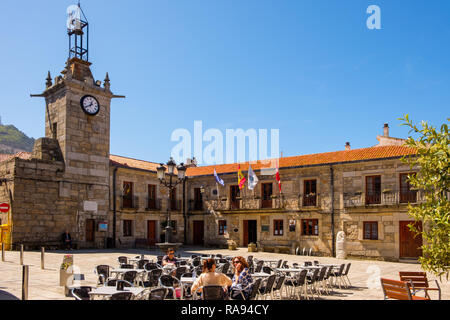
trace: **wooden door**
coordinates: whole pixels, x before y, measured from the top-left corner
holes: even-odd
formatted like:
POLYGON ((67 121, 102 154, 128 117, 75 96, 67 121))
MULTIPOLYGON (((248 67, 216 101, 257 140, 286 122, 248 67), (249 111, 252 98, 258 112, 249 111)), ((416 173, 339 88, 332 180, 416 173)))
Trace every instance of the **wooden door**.
POLYGON ((243 245, 244 247, 248 246, 249 241, 248 240, 248 220, 244 220, 243 223, 243 245))
POLYGON ((156 241, 156 221, 153 220, 149 220, 147 223, 147 234, 148 244, 151 245, 155 245, 156 241))
MULTIPOLYGON (((422 245, 422 235, 417 235, 413 232, 411 232, 408 226, 410 224, 414 224, 414 221, 399 221, 400 247, 400 258, 417 258, 422 255, 422 251, 420 248, 422 245)), ((422 228, 422 224, 420 223, 416 224, 420 230, 422 228)))
POLYGON ((86 242, 94 242, 95 240, 95 220, 91 219, 87 219, 86 222, 86 242))
POLYGON ((244 220, 243 223, 243 246, 248 246, 249 243, 255 243, 256 245, 257 237, 257 221, 255 220, 244 220))
POLYGON ((204 245, 204 221, 194 221, 193 224, 193 233, 194 231, 193 238, 193 244, 196 245, 204 245))

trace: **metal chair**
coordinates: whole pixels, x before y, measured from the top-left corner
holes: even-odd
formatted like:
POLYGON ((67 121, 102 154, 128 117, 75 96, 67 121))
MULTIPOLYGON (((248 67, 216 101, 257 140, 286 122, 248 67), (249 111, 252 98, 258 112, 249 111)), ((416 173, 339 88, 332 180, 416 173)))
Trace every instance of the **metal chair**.
POLYGON ((305 261, 304 264, 305 267, 312 266, 312 262, 308 261, 305 261))
POLYGON ((175 277, 178 279, 180 279, 182 275, 182 274, 186 273, 187 269, 187 267, 183 266, 179 267, 177 267, 175 271, 175 277))
POLYGON ((272 274, 273 270, 273 269, 267 266, 263 266, 261 272, 269 274, 272 274))
POLYGON ((169 275, 161 275, 159 279, 159 286, 165 288, 167 288, 169 292, 171 292, 173 299, 176 299, 176 293, 175 288, 180 286, 180 282, 179 279, 173 276, 169 275))
POLYGON ((309 299, 308 294, 308 292, 307 281, 306 281, 308 270, 304 269, 299 272, 296 272, 295 275, 291 278, 285 280, 284 285, 288 287, 285 288, 291 288, 289 295, 292 297, 293 296, 297 296, 299 300, 300 298, 301 300, 301 291, 303 291, 306 298, 309 299))
POLYGON ((351 266, 351 263, 348 263, 345 269, 345 270, 342 275, 342 279, 343 279, 346 285, 346 287, 350 287, 351 285, 351 283, 348 277, 349 270, 351 266), (348 284, 347 286, 346 280, 347 278, 348 284))
POLYGON ((137 263, 137 269, 144 269, 144 267, 148 262, 149 264, 149 260, 145 259, 141 259, 143 260, 139 260, 137 263))
POLYGON ((162 274, 162 269, 153 269, 147 273, 147 281, 144 281, 143 286, 146 287, 157 287, 159 284, 159 279, 162 274))
POLYGON ((123 275, 123 280, 127 281, 127 282, 135 284, 137 276, 137 271, 131 270, 126 272, 123 275))
POLYGON ((97 284, 104 285, 109 277, 110 277, 110 266, 108 265, 99 265, 95 267, 94 271, 98 276, 98 280, 97 284))
POLYGON ((218 285, 209 285, 207 286, 203 286, 202 291, 202 300, 225 300, 226 296, 223 287, 218 285))
POLYGON ((345 266, 345 264, 341 264, 338 271, 334 271, 331 273, 331 277, 334 277, 335 281, 336 279, 335 283, 338 282, 339 288, 340 290, 341 288, 341 284, 346 285, 343 282, 342 276, 345 266))
POLYGON ((161 268, 161 266, 156 263, 152 262, 150 262, 146 264, 145 263, 144 268, 145 270, 150 271, 152 270, 161 268))
POLYGON ((283 260, 281 259, 279 260, 278 261, 276 267, 277 268, 281 268, 281 266, 283 262, 283 260))
POLYGON ((262 269, 264 264, 264 261, 258 261, 256 264, 256 266, 254 272, 257 273, 261 272, 262 269))
POLYGON ((276 283, 274 286, 272 290, 273 292, 273 297, 275 297, 276 298, 278 294, 280 300, 282 300, 282 291, 284 283, 286 277, 285 275, 281 275, 276 279, 276 283))
POLYGON ((119 256, 118 259, 118 261, 120 265, 125 264, 129 263, 128 262, 128 258, 125 256, 119 256))
POLYGON ((307 285, 309 285, 311 291, 311 293, 313 289, 315 294, 316 292, 317 297, 319 297, 319 290, 317 286, 318 285, 317 281, 320 270, 321 269, 316 268, 313 272, 307 274, 307 278, 306 276, 307 281, 307 285))
POLYGON ((272 290, 276 279, 276 275, 274 274, 268 277, 265 284, 264 285, 260 287, 259 291, 260 295, 266 299, 266 297, 270 295, 270 296, 273 300, 273 295, 272 290))
POLYGON ((116 293, 112 295, 111 294, 110 300, 131 300, 133 293, 131 292, 118 292, 120 293, 116 293))
POLYGON ((166 297, 168 293, 168 289, 166 288, 155 288, 150 291, 148 296, 148 300, 164 300, 166 297))
POLYGON ((74 288, 71 291, 72 296, 77 300, 91 300, 91 298, 89 294, 90 291, 92 291, 92 287, 88 286, 80 286, 82 287, 74 288))

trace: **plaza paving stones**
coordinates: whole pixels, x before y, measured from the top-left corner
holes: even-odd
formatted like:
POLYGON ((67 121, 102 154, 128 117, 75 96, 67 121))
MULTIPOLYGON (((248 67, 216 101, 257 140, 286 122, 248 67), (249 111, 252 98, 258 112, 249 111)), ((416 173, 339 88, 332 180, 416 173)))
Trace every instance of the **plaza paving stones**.
MULTIPOLYGON (((300 256, 262 252, 248 252, 247 248, 239 248, 233 251, 222 249, 216 249, 197 247, 184 247, 176 252, 188 257, 192 254, 216 254, 220 253, 224 255, 236 256, 240 255, 245 257, 252 255, 258 259, 276 260, 280 259, 287 260, 290 265, 295 262, 301 264, 305 261, 317 261, 326 264, 352 263, 349 274, 352 287, 345 289, 335 288, 333 294, 322 296, 321 299, 332 300, 378 300, 383 299, 379 278, 382 277, 399 280, 398 271, 421 271, 420 265, 416 263, 402 263, 366 260, 356 260, 352 259, 342 260, 328 257, 300 256)), ((144 254, 151 259, 162 253, 157 250, 124 249, 116 250, 84 250, 62 251, 49 251, 45 253, 45 270, 41 270, 40 263, 40 252, 24 252, 24 264, 29 266, 29 287, 28 300, 74 300, 64 296, 64 288, 59 286, 59 270, 64 254, 74 254, 75 273, 84 274, 85 280, 77 282, 81 285, 96 286, 97 277, 94 273, 95 266, 102 264, 107 264, 113 267, 117 266, 117 257, 123 255, 130 257, 140 254, 144 254)), ((20 253, 16 251, 5 252, 5 262, 0 261, 0 300, 13 300, 21 297, 22 267, 19 263, 20 253)), ((440 283, 443 300, 450 300, 450 284, 444 277, 440 283)), ((432 299, 437 299, 437 294, 430 292, 432 299)), ((434 275, 429 275, 429 279, 435 279, 434 275)), ((435 286, 435 282, 431 282, 431 286, 435 286)))

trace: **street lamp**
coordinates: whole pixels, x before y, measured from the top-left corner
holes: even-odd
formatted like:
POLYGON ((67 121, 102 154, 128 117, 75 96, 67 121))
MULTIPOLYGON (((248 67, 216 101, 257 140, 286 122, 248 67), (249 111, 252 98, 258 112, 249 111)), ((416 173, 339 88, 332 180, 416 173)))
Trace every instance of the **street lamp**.
POLYGON ((167 224, 165 230, 165 243, 170 243, 171 230, 170 221, 170 195, 177 185, 185 180, 186 167, 182 163, 177 167, 176 163, 171 156, 166 165, 162 164, 157 168, 157 176, 159 180, 161 185, 166 187, 169 191, 167 213, 167 224), (175 172, 175 168, 177 168, 177 175, 175 172), (167 168, 167 174, 166 171, 166 166, 167 168))

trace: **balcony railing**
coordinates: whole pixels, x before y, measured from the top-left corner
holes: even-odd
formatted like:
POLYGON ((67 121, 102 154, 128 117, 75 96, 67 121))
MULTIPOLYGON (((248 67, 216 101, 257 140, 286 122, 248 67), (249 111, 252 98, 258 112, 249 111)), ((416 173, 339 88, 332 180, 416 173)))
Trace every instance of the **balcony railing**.
POLYGON ((181 209, 181 200, 176 200, 170 199, 169 202, 170 210, 176 211, 180 211, 181 209))
POLYGON ((378 194, 373 194, 369 195, 358 193, 344 193, 344 207, 353 207, 369 205, 395 205, 411 203, 419 203, 425 201, 425 196, 423 192, 419 191, 411 192, 388 191, 378 194))
POLYGON ((317 195, 315 194, 304 194, 303 197, 303 206, 305 207, 310 206, 308 207, 313 207, 317 206, 317 195))
POLYGON ((148 198, 147 196, 147 199, 146 210, 161 210, 161 199, 148 198))
POLYGON ((139 198, 136 196, 122 196, 124 195, 120 196, 120 208, 123 209, 138 209, 139 207, 139 198))
POLYGON ((202 211, 203 209, 203 201, 195 200, 189 200, 189 211, 202 211))

